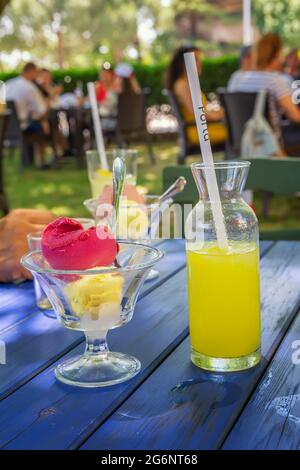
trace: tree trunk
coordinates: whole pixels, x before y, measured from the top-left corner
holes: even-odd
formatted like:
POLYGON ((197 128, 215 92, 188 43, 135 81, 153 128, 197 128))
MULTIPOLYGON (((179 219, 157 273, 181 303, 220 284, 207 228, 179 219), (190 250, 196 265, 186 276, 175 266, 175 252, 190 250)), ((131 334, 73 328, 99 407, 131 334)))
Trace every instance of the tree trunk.
POLYGON ((138 16, 138 11, 141 5, 140 4, 139 0, 134 0, 133 2, 135 6, 135 16, 136 30, 134 42, 135 48, 136 46, 138 56, 137 57, 138 62, 142 62, 141 43, 138 34, 138 21, 137 14, 138 16))
POLYGON ((141 44, 139 38, 137 34, 135 41, 134 40, 134 45, 135 45, 137 52, 138 56, 137 57, 138 62, 142 62, 142 61, 141 44))
POLYGON ((4 12, 4 10, 6 6, 10 3, 10 0, 0 0, 0 17, 4 12))
POLYGON ((57 33, 57 54, 59 70, 64 68, 64 47, 62 33, 63 32, 59 31, 57 33))

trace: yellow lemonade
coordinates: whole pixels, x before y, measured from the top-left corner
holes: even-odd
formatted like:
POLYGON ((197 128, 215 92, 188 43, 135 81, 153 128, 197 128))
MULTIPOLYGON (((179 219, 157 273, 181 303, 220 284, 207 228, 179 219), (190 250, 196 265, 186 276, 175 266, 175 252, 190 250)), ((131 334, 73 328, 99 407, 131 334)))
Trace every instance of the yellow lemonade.
POLYGON ((91 175, 90 176, 90 180, 92 192, 92 197, 95 198, 99 197, 99 196, 103 191, 105 186, 108 185, 112 185, 112 172, 108 170, 104 170, 100 169, 96 171, 91 175))
MULTIPOLYGON (((208 356, 212 358, 239 358, 250 355, 260 349, 260 303, 259 280, 259 250, 255 243, 231 242, 228 251, 221 250, 216 244, 210 243, 204 244, 197 250, 197 246, 187 250, 188 289, 189 305, 190 332, 192 352, 192 360, 198 365, 197 356, 208 356)), ((259 351, 256 356, 259 362, 259 351)))
MULTIPOLYGON (((95 198, 99 197, 99 196, 107 185, 110 186, 112 185, 112 172, 108 170, 99 169, 96 171, 91 175, 89 175, 92 193, 92 197, 95 198)), ((135 185, 136 181, 135 175, 129 174, 130 173, 126 174, 126 182, 135 185)))

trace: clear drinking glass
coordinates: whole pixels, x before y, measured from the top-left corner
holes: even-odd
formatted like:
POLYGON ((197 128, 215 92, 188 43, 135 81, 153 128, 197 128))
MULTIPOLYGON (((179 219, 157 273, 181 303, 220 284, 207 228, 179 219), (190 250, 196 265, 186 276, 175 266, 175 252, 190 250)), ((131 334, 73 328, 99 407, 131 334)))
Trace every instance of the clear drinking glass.
MULTIPOLYGON (((135 241, 153 246, 159 239, 159 229, 163 220, 167 220, 166 214, 173 200, 170 198, 159 205, 157 201, 160 196, 154 195, 145 195, 145 204, 136 203, 126 199, 122 199, 118 218, 117 235, 118 239, 124 240, 135 241)), ((102 210, 97 198, 85 200, 84 205, 95 219, 96 223, 103 222, 103 214, 106 209, 102 210)), ((158 277, 159 271, 155 269, 151 269, 146 280, 149 281, 158 277)))
MULTIPOLYGON (((52 318, 56 318, 55 312, 53 311, 52 306, 46 294, 43 290, 41 286, 36 278, 33 279, 37 307, 48 317, 52 318)), ((30 252, 39 251, 41 250, 42 231, 31 233, 30 232, 27 236, 28 245, 30 252)), ((82 224, 85 230, 95 225, 94 219, 89 218, 76 218, 75 220, 82 224)))
POLYGON ((126 181, 131 184, 136 185, 137 173, 137 150, 133 149, 126 149, 118 148, 106 152, 109 170, 103 170, 101 167, 99 153, 95 150, 90 150, 86 152, 89 181, 90 181, 92 197, 97 198, 102 192, 105 186, 112 184, 112 170, 113 160, 117 157, 123 158, 126 164, 126 181))
MULTIPOLYGON (((47 316, 51 318, 56 318, 55 313, 52 309, 52 306, 48 299, 47 295, 43 290, 40 284, 36 278, 33 279, 37 307, 47 316)), ((41 250, 41 244, 42 232, 37 232, 33 233, 29 233, 27 236, 28 245, 30 252, 41 250)))
POLYGON ((221 200, 222 208, 229 246, 228 250, 220 249, 218 245, 212 210, 212 203, 208 197, 207 174, 214 169, 198 163, 191 165, 193 175, 200 195, 200 200, 188 216, 185 227, 187 259, 189 308, 191 351, 192 362, 199 367, 214 371, 234 371, 246 369, 256 365, 260 360, 260 301, 259 278, 259 235, 257 218, 252 210, 242 198, 242 192, 250 164, 246 161, 230 162, 215 162, 215 169, 221 200))
POLYGON ((56 377, 61 381, 68 384, 84 387, 101 387, 111 385, 125 381, 137 374, 141 366, 138 359, 126 354, 109 351, 106 340, 108 330, 122 326, 131 320, 139 292, 150 269, 163 255, 161 251, 156 248, 140 244, 120 241, 119 245, 118 262, 121 267, 112 266, 75 271, 51 269, 40 251, 27 254, 22 258, 21 262, 33 275, 38 281, 47 295, 56 313, 59 322, 67 328, 75 330, 84 331, 86 338, 86 348, 84 354, 68 360, 58 365, 55 370, 56 377))

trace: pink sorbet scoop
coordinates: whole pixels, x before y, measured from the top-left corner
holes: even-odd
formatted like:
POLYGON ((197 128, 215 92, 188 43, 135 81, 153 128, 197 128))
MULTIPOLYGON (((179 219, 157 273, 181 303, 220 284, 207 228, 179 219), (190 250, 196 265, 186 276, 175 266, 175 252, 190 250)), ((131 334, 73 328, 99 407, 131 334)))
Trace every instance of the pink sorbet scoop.
POLYGON ((115 260, 118 250, 118 244, 109 227, 105 226, 96 228, 92 227, 85 231, 83 227, 79 222, 69 218, 61 217, 51 223, 44 229, 42 237, 42 253, 53 269, 68 270, 83 270, 103 266, 111 265, 115 260))

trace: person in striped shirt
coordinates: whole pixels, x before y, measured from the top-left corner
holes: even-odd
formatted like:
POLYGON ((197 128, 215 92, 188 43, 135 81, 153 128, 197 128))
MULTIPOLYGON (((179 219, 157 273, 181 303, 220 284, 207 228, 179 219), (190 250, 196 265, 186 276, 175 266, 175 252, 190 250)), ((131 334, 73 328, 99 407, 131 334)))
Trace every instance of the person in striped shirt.
POLYGON ((261 90, 267 90, 275 99, 279 111, 285 115, 292 124, 282 128, 283 139, 285 148, 300 145, 300 109, 292 100, 292 78, 290 82, 282 72, 282 42, 280 37, 274 33, 268 33, 260 38, 256 46, 254 55, 255 57, 255 70, 249 71, 245 71, 241 70, 234 73, 231 77, 228 83, 228 92, 257 92, 261 90))

